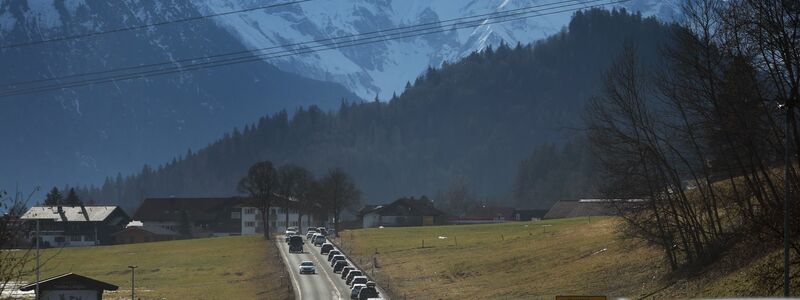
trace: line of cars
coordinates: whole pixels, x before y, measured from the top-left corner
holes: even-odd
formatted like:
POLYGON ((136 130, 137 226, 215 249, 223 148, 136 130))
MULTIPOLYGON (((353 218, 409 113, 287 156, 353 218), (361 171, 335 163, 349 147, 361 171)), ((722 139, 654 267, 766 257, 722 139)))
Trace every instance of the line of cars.
MULTIPOLYGON (((352 266, 342 251, 336 249, 332 243, 327 242, 327 238, 328 230, 324 228, 309 228, 305 235, 308 242, 317 247, 323 256, 327 255, 327 260, 335 274, 340 274, 340 277, 351 290, 350 298, 358 300, 376 299, 380 299, 380 295, 374 282, 369 280, 366 274, 352 266)), ((317 271, 312 261, 302 261, 299 267, 299 274, 313 274, 317 271)), ((286 241, 290 246, 290 252, 297 252, 292 250, 292 243, 297 243, 298 234, 290 228, 286 234, 286 241)), ((299 241, 300 248, 299 252, 303 252, 302 248, 303 240, 299 241)))

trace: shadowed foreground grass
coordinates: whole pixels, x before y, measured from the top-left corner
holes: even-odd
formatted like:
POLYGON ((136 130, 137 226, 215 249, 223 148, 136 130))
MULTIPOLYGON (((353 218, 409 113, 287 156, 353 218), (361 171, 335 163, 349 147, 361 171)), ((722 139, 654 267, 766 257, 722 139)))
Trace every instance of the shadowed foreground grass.
POLYGON ((42 252, 43 259, 53 257, 42 269, 42 279, 70 271, 120 286, 118 291, 104 293, 104 299, 130 299, 130 273, 127 265, 136 265, 136 297, 143 299, 287 299, 290 293, 283 284, 281 276, 284 272, 284 267, 273 245, 266 243, 261 236, 245 236, 241 237, 227 237, 82 248, 49 249, 42 252))
POLYGON ((379 284, 390 285, 396 296, 411 299, 552 299, 557 295, 604 295, 612 297, 649 298, 677 298, 734 296, 758 294, 764 292, 753 289, 742 276, 755 266, 721 272, 708 272, 687 280, 675 280, 662 260, 661 251, 636 240, 620 238, 621 220, 609 217, 602 218, 595 217, 531 222, 519 222, 500 224, 395 228, 376 228, 343 232, 340 242, 368 272, 372 270, 371 257, 377 252, 379 284))

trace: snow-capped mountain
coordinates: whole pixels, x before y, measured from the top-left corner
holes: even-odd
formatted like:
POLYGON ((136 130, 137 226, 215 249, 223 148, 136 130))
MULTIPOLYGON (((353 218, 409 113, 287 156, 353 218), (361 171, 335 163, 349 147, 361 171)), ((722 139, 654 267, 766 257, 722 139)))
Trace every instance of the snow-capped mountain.
MULTIPOLYGON (((559 31, 569 22, 572 12, 554 12, 606 3, 610 1, 498 0, 318 0, 293 5, 219 17, 214 20, 236 35, 249 49, 258 49, 414 25, 537 6, 542 15, 505 23, 498 23, 378 43, 285 57, 269 61, 282 69, 320 80, 333 81, 342 84, 367 100, 378 94, 385 100, 394 92, 401 92, 407 81, 412 81, 429 66, 438 67, 445 61, 454 61, 470 53, 504 41, 509 44, 530 43, 559 31)), ((620 7, 669 20, 674 18, 678 10, 675 0, 636 0, 606 7, 620 7)), ((201 12, 209 14, 286 2, 281 0, 192 0, 201 12)))
MULTIPOLYGON (((299 106, 318 104, 327 109, 337 108, 342 98, 358 98, 340 85, 311 79, 280 70, 264 61, 196 71, 20 96, 0 98, 0 190, 12 191, 18 182, 28 191, 36 184, 48 188, 53 185, 102 183, 103 178, 119 173, 128 174, 140 170, 144 164, 158 165, 185 153, 188 148, 199 149, 218 139, 233 128, 256 122, 259 117, 285 108, 291 113, 299 106)), ((167 61, 244 50, 240 40, 213 22, 202 21, 174 24, 67 41, 0 49, 0 93, 9 83, 167 61)), ((183 0, 107 1, 103 0, 16 0, 0 2, 0 46, 127 27, 200 15, 193 4, 183 0)))

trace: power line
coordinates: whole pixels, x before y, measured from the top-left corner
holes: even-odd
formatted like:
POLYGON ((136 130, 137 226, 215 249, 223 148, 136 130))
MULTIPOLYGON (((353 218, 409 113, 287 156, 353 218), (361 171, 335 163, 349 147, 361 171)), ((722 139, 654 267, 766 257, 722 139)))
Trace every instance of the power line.
POLYGON ((256 52, 302 46, 312 44, 369 35, 381 34, 401 30, 410 29, 435 25, 436 27, 447 26, 451 26, 454 24, 444 24, 451 22, 479 18, 481 22, 484 17, 491 17, 500 14, 505 14, 560 4, 570 2, 576 2, 575 4, 583 4, 595 2, 604 0, 579 1, 581 0, 563 0, 554 2, 525 7, 504 11, 488 13, 420 24, 409 26, 398 27, 368 32, 314 40, 310 41, 245 50, 200 57, 198 57, 133 66, 124 67, 101 71, 88 72, 76 74, 32 80, 16 82, 4 84, 3 89, 7 89, 12 88, 18 85, 22 85, 73 78, 112 73, 122 71, 141 69, 166 65, 178 65, 184 62, 191 62, 244 54, 252 55, 256 52))
POLYGON ((159 26, 177 23, 187 22, 210 18, 259 10, 279 7, 297 4, 314 0, 299 0, 294 1, 262 6, 236 10, 213 14, 166 21, 148 24, 119 28, 106 31, 101 31, 82 34, 33 41, 14 44, 0 45, 0 49, 15 48, 42 44, 90 37, 121 32, 139 30, 159 26))
MULTIPOLYGON (((388 36, 379 36, 369 37, 343 42, 335 42, 299 49, 286 50, 263 54, 252 54, 247 56, 222 60, 199 63, 186 66, 179 66, 172 68, 151 70, 135 73, 77 81, 60 84, 9 91, 5 93, 0 93, 0 97, 28 94, 103 83, 150 77, 181 72, 185 72, 209 68, 277 58, 316 52, 373 43, 406 38, 436 33, 500 23, 565 12, 625 2, 630 0, 619 0, 593 5, 577 7, 551 12, 534 15, 527 15, 536 12, 526 12, 504 15, 494 20, 477 20, 450 24, 448 29, 440 27, 419 29, 396 33, 388 36), (510 16, 518 16, 514 18, 507 18, 510 16)), ((541 9, 546 10, 576 5, 575 4, 541 9)), ((606 0, 594 0, 583 3, 597 2, 606 0)))
MULTIPOLYGON (((299 53, 297 49, 287 50, 264 54, 254 55, 224 60, 199 63, 187 66, 180 66, 169 69, 162 69, 152 70, 129 74, 71 82, 41 87, 31 88, 20 90, 15 90, 0 94, 1 97, 26 94, 103 83, 156 76, 161 75, 198 70, 202 69, 276 58, 354 46, 403 38, 407 38, 416 36, 466 28, 524 19, 533 16, 524 16, 519 18, 491 21, 479 20, 467 22, 467 26, 430 31, 408 35, 411 31, 399 33, 407 35, 388 38, 384 36, 365 38, 360 39, 368 41, 363 42, 359 40, 348 41, 349 44, 327 47, 333 44, 338 44, 338 42, 315 46, 303 49, 299 53), (468 23, 483 22, 481 23, 472 25, 468 23), (323 49, 315 49, 313 48, 328 47, 323 49), (381 38, 379 40, 370 40, 369 39, 381 38)), ((622 1, 610 2, 598 5, 590 6, 586 6, 548 13, 540 15, 546 15, 617 3, 625 2, 630 0, 624 0, 622 1)), ((421 30, 430 30, 431 28, 421 30)), ((602 0, 594 0, 594 2, 602 0)))

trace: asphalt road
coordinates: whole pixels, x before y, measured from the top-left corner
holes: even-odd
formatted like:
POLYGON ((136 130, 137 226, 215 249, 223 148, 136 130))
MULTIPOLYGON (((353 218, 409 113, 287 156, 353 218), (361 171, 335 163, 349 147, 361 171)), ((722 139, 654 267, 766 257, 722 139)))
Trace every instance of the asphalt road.
POLYGON ((294 287, 296 299, 306 299, 310 300, 315 299, 335 299, 350 300, 350 290, 341 278, 339 274, 335 274, 332 270, 326 256, 321 255, 319 252, 320 248, 314 246, 307 241, 304 245, 304 251, 302 254, 298 253, 289 253, 288 246, 284 241, 283 236, 279 236, 277 242, 283 259, 289 271, 294 287), (317 274, 299 274, 299 266, 301 262, 306 260, 314 262, 317 274))

